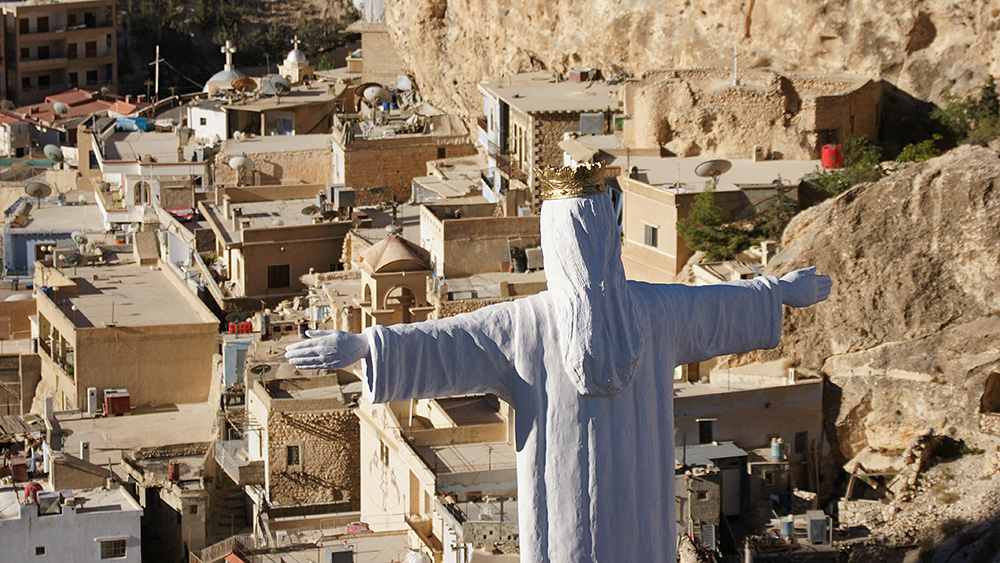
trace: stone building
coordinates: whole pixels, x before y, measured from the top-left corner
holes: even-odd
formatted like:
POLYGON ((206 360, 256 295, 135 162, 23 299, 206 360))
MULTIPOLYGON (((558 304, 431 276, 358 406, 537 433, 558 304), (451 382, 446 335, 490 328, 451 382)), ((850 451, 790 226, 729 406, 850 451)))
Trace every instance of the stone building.
POLYGON ((241 186, 261 186, 291 184, 325 184, 332 181, 331 152, 332 146, 330 136, 325 134, 297 135, 289 136, 266 136, 226 140, 217 156, 214 178, 215 185, 220 187, 241 186), (249 160, 251 165, 239 171, 231 165, 232 158, 241 156, 249 160))
MULTIPOLYGON (((254 505, 255 528, 265 521, 272 532, 282 527, 277 519, 294 516, 319 518, 323 515, 352 512, 359 510, 361 493, 359 466, 359 423, 352 410, 361 394, 361 382, 350 372, 337 371, 331 375, 264 380, 255 378, 252 365, 249 371, 246 409, 248 424, 245 429, 246 453, 249 462, 263 461, 264 483, 245 487, 254 505)), ((294 522, 293 527, 309 526, 307 521, 294 522)))
POLYGON ((386 111, 372 107, 367 114, 343 114, 335 117, 333 128, 332 182, 347 185, 357 189, 358 205, 372 205, 395 197, 397 201, 406 201, 410 198, 413 178, 426 175, 426 163, 431 160, 472 155, 475 151, 470 141, 467 128, 459 118, 445 114, 423 103, 420 108, 402 110, 398 109, 386 111), (373 188, 386 188, 381 194, 372 191, 373 188))
POLYGON ((877 137, 881 119, 882 85, 880 81, 848 76, 834 76, 754 70, 742 71, 735 86, 730 71, 706 69, 672 69, 645 72, 639 79, 626 81, 623 90, 625 108, 624 145, 633 148, 660 148, 679 156, 746 154, 758 151, 768 158, 801 159, 817 159, 824 143, 840 144, 851 138, 864 136, 871 140, 877 137))
POLYGON ((498 201, 510 189, 529 188, 529 201, 537 211, 540 204, 535 198, 534 190, 538 185, 533 169, 540 166, 562 166, 564 154, 558 145, 566 133, 603 134, 612 132, 622 123, 618 86, 599 81, 561 80, 548 73, 529 73, 485 81, 478 86, 484 100, 484 114, 480 119, 478 137, 488 156, 488 166, 483 178, 483 195, 490 201, 498 201))

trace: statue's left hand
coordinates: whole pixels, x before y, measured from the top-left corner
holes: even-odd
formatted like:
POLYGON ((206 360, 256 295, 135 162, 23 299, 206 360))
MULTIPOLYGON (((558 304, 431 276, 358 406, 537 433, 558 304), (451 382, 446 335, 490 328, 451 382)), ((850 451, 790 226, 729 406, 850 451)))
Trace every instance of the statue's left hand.
POLYGON ((370 351, 368 340, 366 336, 347 332, 332 330, 312 330, 305 333, 310 339, 287 346, 285 356, 290 363, 301 369, 331 369, 348 367, 368 355, 370 351))
POLYGON ((827 299, 831 291, 832 281, 828 275, 817 275, 815 266, 807 268, 800 269, 787 274, 778 281, 782 296, 782 303, 794 307, 806 307, 827 299))

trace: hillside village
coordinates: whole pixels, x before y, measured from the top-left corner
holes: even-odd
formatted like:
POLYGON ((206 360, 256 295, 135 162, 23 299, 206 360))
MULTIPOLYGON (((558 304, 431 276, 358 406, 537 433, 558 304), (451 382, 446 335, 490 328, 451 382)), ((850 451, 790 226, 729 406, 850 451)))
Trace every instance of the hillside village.
POLYGON ((494 76, 475 84, 483 112, 472 119, 446 112, 425 98, 394 46, 381 2, 370 3, 350 29, 362 42, 340 68, 318 71, 295 36, 275 74, 244 74, 233 61, 234 45, 221 47, 227 63, 194 94, 118 95, 115 8, 110 0, 0 4, 7 57, 0 112, 0 202, 4 207, 0 293, 0 535, 12 560, 191 562, 484 563, 520 560, 514 407, 491 393, 375 404, 364 398, 361 369, 296 369, 283 353, 316 329, 349 331, 449 317, 546 291, 540 224, 539 167, 602 165, 616 213, 626 277, 635 281, 705 285, 777 274, 814 263, 835 277, 831 304, 786 318, 785 343, 778 350, 684 365, 661 375, 674 381, 676 515, 681 561, 963 561, 996 553, 1000 444, 1000 402, 991 293, 959 301, 941 281, 960 255, 970 270, 988 261, 996 201, 989 187, 1000 173, 997 147, 960 147, 926 163, 874 161, 875 175, 840 197, 828 187, 855 168, 858 139, 876 140, 894 101, 891 84, 870 76, 730 68, 654 68, 632 75, 578 65, 567 72, 536 71, 494 76), (895 255, 881 253, 878 234, 923 230, 888 217, 897 208, 936 225, 884 246, 906 256, 934 256, 934 266, 884 274, 896 289, 956 305, 952 311, 898 302, 867 286, 895 255), (858 220, 880 198, 893 203, 890 212, 858 220), (969 411, 944 415, 948 401, 969 411))

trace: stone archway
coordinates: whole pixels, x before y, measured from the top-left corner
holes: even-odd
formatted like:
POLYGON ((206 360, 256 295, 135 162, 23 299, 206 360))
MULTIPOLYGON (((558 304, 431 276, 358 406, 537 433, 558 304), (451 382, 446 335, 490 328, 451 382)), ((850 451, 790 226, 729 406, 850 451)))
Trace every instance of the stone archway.
POLYGON ((412 321, 410 308, 416 305, 416 299, 413 291, 409 288, 405 286, 394 286, 386 295, 384 304, 384 308, 398 311, 399 318, 399 322, 408 323, 412 321))

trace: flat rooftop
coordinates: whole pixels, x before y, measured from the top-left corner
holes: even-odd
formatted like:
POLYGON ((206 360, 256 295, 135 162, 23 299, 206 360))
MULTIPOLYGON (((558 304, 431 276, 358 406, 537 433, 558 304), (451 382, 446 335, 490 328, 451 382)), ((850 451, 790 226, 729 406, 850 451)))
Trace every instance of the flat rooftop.
POLYGON ((314 87, 294 86, 290 92, 279 96, 263 96, 257 99, 236 103, 230 103, 223 106, 226 110, 237 111, 260 112, 281 109, 290 109, 304 105, 329 103, 338 97, 336 93, 329 92, 325 84, 320 87, 314 87))
POLYGON ((104 233, 104 228, 102 216, 99 207, 93 204, 85 205, 44 205, 40 207, 33 206, 29 213, 27 222, 22 225, 18 230, 49 230, 65 232, 74 231, 82 231, 88 233, 104 233))
POLYGON ((104 143, 104 150, 103 155, 105 160, 131 162, 138 161, 146 157, 152 157, 156 163, 182 163, 178 150, 183 149, 183 162, 192 163, 194 155, 194 146, 181 146, 178 134, 174 132, 128 132, 116 131, 110 135, 104 143))
MULTIPOLYGON (((637 169, 636 179, 645 183, 680 193, 694 193, 704 191, 709 179, 694 174, 697 166, 705 161, 722 158, 709 156, 689 157, 671 157, 611 155, 606 164, 612 166, 620 166, 624 171, 633 167, 637 169)), ((749 158, 725 158, 733 164, 731 170, 718 178, 717 191, 739 191, 740 186, 772 184, 779 179, 797 184, 803 176, 818 171, 821 166, 820 160, 776 160, 754 161, 749 158)))
POLYGON ((315 546, 321 543, 325 547, 349 546, 353 554, 353 563, 383 563, 389 561, 404 561, 409 551, 409 537, 407 531, 391 532, 380 532, 344 535, 332 537, 324 535, 321 530, 305 530, 289 534, 289 540, 301 544, 296 547, 281 549, 274 553, 265 552, 253 554, 253 561, 261 563, 316 563, 320 549, 315 546))
POLYGON ((221 147, 219 156, 233 156, 247 154, 253 154, 281 152, 332 150, 332 143, 330 134, 316 134, 314 135, 288 135, 254 136, 240 140, 232 139, 226 140, 221 147))
MULTIPOLYGON (((302 213, 303 209, 310 206, 315 206, 316 198, 297 198, 290 199, 255 202, 234 203, 231 207, 240 209, 242 213, 241 220, 247 229, 261 229, 282 228, 312 225, 315 215, 306 215, 302 213)), ((231 241, 240 240, 240 229, 235 228, 232 220, 225 219, 222 207, 206 202, 204 206, 213 212, 212 217, 219 229, 225 233, 224 238, 231 241)))
POLYGON ((514 445, 503 442, 480 442, 482 443, 461 444, 434 446, 423 446, 415 448, 422 454, 436 474, 447 473, 469 473, 496 470, 511 469, 516 468, 516 453, 514 445))
POLYGON ((65 309, 65 314, 80 328, 100 327, 111 322, 124 327, 188 324, 217 323, 217 319, 206 310, 196 309, 167 278, 163 271, 132 263, 94 266, 84 266, 77 268, 74 275, 71 269, 63 268, 63 274, 72 278, 78 287, 79 295, 68 297, 68 301, 78 309, 74 313, 68 304, 63 306, 60 299, 60 307, 65 309))
POLYGON ((89 417, 85 414, 73 412, 60 412, 56 415, 60 428, 71 431, 62 450, 74 455, 79 453, 81 441, 90 443, 90 460, 93 464, 106 467, 109 461, 116 468, 121 460, 121 452, 144 447, 149 448, 210 441, 214 440, 213 426, 219 405, 218 398, 200 403, 145 406, 133 409, 131 415, 116 417, 89 417))
MULTIPOLYGON (((521 273, 499 272, 484 273, 466 277, 453 277, 447 279, 447 289, 453 296, 452 300, 467 299, 471 298, 474 291, 477 299, 485 299, 507 297, 501 294, 501 283, 505 282, 512 285, 523 284, 540 284, 546 282, 544 270, 537 270, 521 273)), ((523 296, 528 294, 520 293, 516 296, 523 296)))
POLYGON ((621 105, 618 97, 619 85, 610 85, 602 81, 584 82, 557 81, 551 73, 539 72, 522 74, 485 81, 479 84, 482 90, 502 100, 512 107, 527 113, 564 112, 572 113, 617 110, 621 105))
MULTIPOLYGON (((77 514, 84 514, 88 512, 133 511, 141 511, 141 507, 126 493, 120 488, 104 489, 73 490, 77 514)), ((20 515, 20 505, 24 497, 24 483, 14 486, 5 486, 0 489, 0 520, 9 519, 18 519, 20 515)), ((44 491, 53 492, 47 482, 40 481, 44 491)))
POLYGON ((268 395, 274 400, 292 400, 303 401, 322 400, 330 403, 330 407, 345 405, 345 395, 351 395, 360 396, 362 389, 362 382, 352 373, 342 370, 335 370, 335 374, 316 377, 304 378, 292 378, 272 379, 265 384, 268 395))

